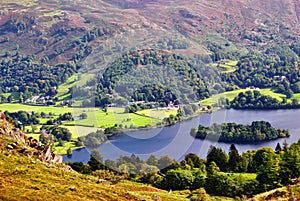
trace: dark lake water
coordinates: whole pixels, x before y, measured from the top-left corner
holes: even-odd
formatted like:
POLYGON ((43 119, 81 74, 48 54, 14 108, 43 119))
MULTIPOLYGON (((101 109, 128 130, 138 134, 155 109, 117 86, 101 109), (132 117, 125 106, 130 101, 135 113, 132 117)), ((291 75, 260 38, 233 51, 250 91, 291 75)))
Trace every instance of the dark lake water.
MULTIPOLYGON (((200 124, 207 126, 213 123, 232 122, 240 124, 250 124, 254 121, 264 120, 269 122, 276 128, 289 129, 291 133, 291 137, 277 140, 268 142, 248 144, 237 144, 236 146, 240 153, 244 152, 248 150, 253 150, 268 146, 268 147, 275 148, 278 142, 282 144, 286 139, 289 144, 297 142, 300 137, 300 109, 296 109, 292 110, 270 110, 264 111, 242 110, 224 110, 215 112, 211 114, 204 114, 186 121, 181 122, 169 127, 160 128, 130 132, 121 134, 112 138, 106 143, 98 147, 98 148, 104 159, 116 160, 120 156, 130 155, 134 154, 143 159, 147 159, 152 154, 157 156, 168 155, 177 160, 181 160, 187 153, 195 153, 204 159, 211 144, 212 145, 223 148, 227 153, 231 144, 222 143, 218 142, 217 139, 204 140, 196 139, 190 136, 190 130, 200 124)), ((83 148, 85 149, 74 150, 71 157, 63 156, 64 161, 82 162, 86 163, 90 158, 89 149, 83 148)))

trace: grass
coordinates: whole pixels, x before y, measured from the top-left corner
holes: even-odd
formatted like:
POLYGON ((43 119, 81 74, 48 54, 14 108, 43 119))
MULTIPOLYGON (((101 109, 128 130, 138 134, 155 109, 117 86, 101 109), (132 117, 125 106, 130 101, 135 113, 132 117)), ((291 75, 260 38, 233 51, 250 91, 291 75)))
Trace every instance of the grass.
POLYGON ((75 143, 76 142, 64 142, 64 145, 62 146, 58 146, 58 142, 54 143, 54 153, 56 154, 63 155, 67 153, 68 149, 73 149, 77 147, 75 143))
POLYGON ((80 114, 84 112, 97 110, 97 108, 81 108, 63 107, 45 106, 34 106, 22 104, 0 104, 0 110, 3 111, 15 112, 19 111, 23 111, 32 112, 32 111, 41 113, 42 112, 47 113, 51 112, 56 115, 62 114, 64 113, 71 112, 74 114, 80 114))
POLYGON ((30 137, 34 137, 32 138, 39 140, 39 138, 40 134, 34 134, 30 133, 32 134, 26 134, 26 136, 30 137))
POLYGON ((297 99, 300 103, 300 93, 296 93, 298 94, 294 94, 293 98, 297 99))
POLYGON ((177 110, 169 110, 159 109, 161 110, 153 109, 148 109, 146 110, 138 111, 137 114, 138 114, 150 117, 159 119, 163 119, 170 116, 171 115, 175 115, 173 116, 177 115, 177 110))
POLYGON ((93 132, 95 132, 100 129, 98 128, 92 127, 76 126, 69 126, 63 125, 60 127, 64 127, 68 129, 69 129, 69 130, 72 134, 72 138, 77 138, 83 136, 85 136, 93 132))
POLYGON ((169 195, 167 191, 160 190, 153 187, 138 183, 128 181, 124 181, 114 185, 106 184, 97 184, 97 179, 91 176, 83 175, 73 172, 66 171, 64 165, 49 165, 39 162, 34 159, 22 156, 19 156, 17 152, 10 154, 6 151, 0 151, 0 200, 29 201, 29 200, 34 201, 42 200, 53 201, 57 200, 64 201, 74 200, 79 201, 83 201, 104 200, 118 201, 133 200, 155 200, 154 195, 155 194, 160 197, 161 200, 178 201, 189 201, 185 197, 188 195, 183 195, 173 194, 169 195))
MULTIPOLYGON (((220 94, 214 95, 211 97, 204 100, 200 101, 201 104, 206 105, 210 105, 218 103, 218 100, 221 98, 226 98, 230 100, 228 101, 232 101, 239 93, 248 91, 248 89, 240 89, 238 90, 226 92, 220 94)), ((270 96, 277 99, 277 100, 282 101, 283 98, 287 96, 286 95, 278 93, 275 93, 271 88, 268 88, 264 89, 260 89, 261 94, 264 95, 270 96)), ((299 97, 300 99, 300 96, 299 97)))
POLYGON ((64 100, 69 96, 70 96, 69 92, 69 88, 71 88, 74 84, 76 81, 78 77, 78 75, 74 75, 72 76, 64 83, 59 86, 57 90, 57 94, 56 96, 59 100, 60 101, 64 100))
MULTIPOLYGON (((68 112, 72 112, 73 116, 77 116, 84 112, 87 114, 87 119, 80 120, 76 121, 66 122, 61 126, 68 128, 72 134, 72 138, 74 141, 78 140, 78 137, 83 136, 96 131, 100 128, 106 128, 115 126, 115 124, 122 125, 123 128, 141 127, 154 126, 158 123, 162 121, 162 118, 171 114, 176 114, 176 110, 165 111, 149 110, 141 111, 141 114, 124 113, 124 108, 109 108, 107 113, 103 111, 98 108, 74 108, 64 107, 42 106, 34 106, 18 104, 0 104, 0 110, 5 111, 16 112, 21 110, 30 112, 33 111, 41 113, 42 112, 48 113, 51 112, 57 115, 62 114, 68 112)), ((26 126, 25 131, 29 130, 28 135, 33 137, 37 139, 39 138, 39 131, 42 124, 46 123, 50 118, 39 118, 41 125, 37 126, 36 133, 30 133, 32 129, 31 126, 26 126)), ((56 154, 66 154, 69 148, 76 148, 75 143, 67 143, 62 147, 56 147, 56 154)))
POLYGON ((237 70, 237 66, 236 66, 238 62, 239 61, 231 60, 224 60, 222 61, 218 62, 220 63, 213 64, 220 69, 222 73, 231 73, 236 71, 237 70))
MULTIPOLYGON (((62 127, 66 128, 72 133, 72 137, 73 139, 77 139, 78 137, 85 136, 92 132, 95 132, 101 128, 91 127, 80 126, 78 125, 74 126, 60 125, 60 127, 62 127)), ((41 129, 42 125, 37 125, 37 129, 36 129, 35 133, 32 133, 32 129, 31 126, 25 126, 25 131, 29 130, 29 133, 26 134, 29 136, 35 137, 33 136, 38 135, 39 135, 40 127, 41 129)))
MULTIPOLYGON (((56 154, 63 155, 67 154, 67 151, 70 147, 71 149, 78 148, 75 143, 78 139, 78 137, 85 136, 92 132, 96 132, 99 128, 92 127, 76 126, 70 126, 62 125, 59 127, 63 127, 69 129, 69 130, 72 134, 72 142, 70 142, 64 141, 64 145, 62 146, 58 146, 58 142, 54 143, 55 151, 56 154)), ((26 133, 26 134, 28 137, 32 137, 35 139, 39 140, 40 133, 39 133, 41 126, 40 124, 38 127, 37 125, 36 133, 26 133)), ((24 131, 28 130, 31 132, 31 126, 26 126, 24 131)))
POLYGON ((12 96, 12 101, 10 102, 15 103, 17 103, 19 100, 19 94, 15 92, 11 93, 4 93, 2 94, 6 99, 10 96, 12 96))
MULTIPOLYGON (((295 200, 291 198, 300 198, 300 183, 297 184, 292 186, 291 186, 279 188, 266 192, 259 194, 255 196, 250 200, 253 201, 263 201, 267 200, 282 201, 295 200)), ((294 199, 296 200, 298 199, 294 199)))
POLYGON ((72 98, 70 92, 69 94, 69 89, 75 86, 81 87, 85 85, 87 81, 91 80, 94 76, 94 74, 83 74, 81 75, 75 74, 68 78, 68 79, 65 83, 61 84, 58 88, 56 97, 57 97, 59 101, 67 100, 72 98))
POLYGON ((270 96, 277 99, 277 100, 282 101, 283 98, 286 98, 286 95, 284 94, 273 92, 275 91, 269 88, 265 89, 261 89, 260 92, 264 95, 270 96))
POLYGON ((11 95, 13 94, 11 93, 3 93, 2 95, 6 98, 7 98, 11 95))
MULTIPOLYGON (((47 121, 53 119, 51 118, 38 118, 38 119, 40 122, 40 124, 45 124, 47 121)), ((55 118, 55 117, 54 116, 54 118, 55 118)))
POLYGON ((242 181, 240 182, 244 184, 246 183, 246 182, 251 180, 255 180, 257 176, 257 174, 253 173, 230 173, 230 174, 234 179, 242 181))
POLYGON ((145 116, 143 116, 131 113, 124 113, 124 108, 109 108, 107 113, 106 113, 101 110, 99 110, 95 112, 87 112, 87 119, 80 120, 75 122, 70 122, 66 123, 66 125, 75 124, 83 126, 90 126, 95 127, 106 128, 114 126, 116 124, 122 124, 124 128, 125 126, 129 128, 132 125, 138 127, 143 127, 147 125, 156 125, 156 124, 161 121, 159 119, 155 119, 145 116))

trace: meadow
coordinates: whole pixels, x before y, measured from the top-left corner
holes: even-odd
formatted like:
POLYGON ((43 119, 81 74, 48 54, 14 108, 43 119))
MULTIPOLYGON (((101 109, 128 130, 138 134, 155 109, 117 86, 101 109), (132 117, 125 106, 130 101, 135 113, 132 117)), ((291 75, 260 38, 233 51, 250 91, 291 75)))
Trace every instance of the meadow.
POLYGON ((229 60, 224 60, 222 61, 218 62, 220 63, 215 63, 214 66, 218 67, 222 73, 232 73, 236 71, 237 70, 237 66, 236 66, 238 62, 239 61, 229 60))
POLYGON ((81 120, 68 122, 64 124, 67 125, 77 125, 94 127, 105 128, 111 127, 115 125, 116 124, 120 125, 120 123, 123 127, 144 127, 148 125, 153 126, 154 126, 162 120, 146 116, 136 114, 132 113, 126 113, 124 112, 124 108, 109 108, 107 112, 105 112, 101 110, 89 112, 86 112, 87 116, 87 118, 81 120))
POLYGON ((108 108, 108 111, 106 112, 98 108, 81 108, 45 106, 35 106, 19 104, 0 104, 0 110, 3 111, 16 112, 20 110, 30 112, 34 111, 39 113, 43 112, 47 114, 51 112, 56 115, 51 118, 39 118, 41 124, 36 126, 35 133, 32 132, 32 126, 26 126, 24 130, 27 132, 27 135, 39 140, 39 134, 41 126, 46 123, 50 119, 55 119, 58 115, 70 112, 72 113, 74 117, 79 115, 83 113, 87 113, 87 118, 81 120, 65 122, 60 126, 70 129, 69 130, 72 134, 72 142, 64 142, 64 146, 58 146, 58 143, 55 143, 55 154, 66 154, 68 149, 71 148, 72 149, 77 148, 75 144, 79 137, 87 135, 92 132, 95 132, 99 129, 103 129, 119 125, 124 128, 131 128, 144 127, 155 126, 159 123, 162 122, 163 118, 167 117, 172 114, 175 115, 177 114, 177 110, 160 110, 152 109, 140 111, 136 114, 132 113, 125 113, 125 108, 108 108))
POLYGON ((145 109, 147 110, 138 111, 137 114, 150 117, 159 119, 163 119, 170 116, 171 115, 175 115, 173 116, 177 115, 177 110, 160 109, 145 109))
MULTIPOLYGON (((249 91, 249 89, 244 89, 240 89, 238 90, 230 91, 214 95, 212 97, 205 99, 199 102, 204 105, 208 105, 217 104, 219 99, 222 98, 226 98, 230 101, 232 101, 239 93, 249 91)), ((274 92, 271 88, 267 88, 265 89, 260 89, 261 94, 265 95, 270 96, 277 99, 277 100, 282 101, 282 99, 286 97, 286 95, 274 92)), ((298 97, 300 101, 300 94, 298 97)), ((254 90, 252 89, 250 89, 250 90, 254 90)))
MULTIPOLYGON (((97 183, 98 179, 94 177, 80 174, 74 171, 70 172, 65 170, 66 169, 64 165, 51 165, 51 167, 32 158, 25 157, 18 154, 14 154, 10 155, 0 154, 0 172, 1 174, 0 181, 2 188, 0 188, 0 200, 46 200, 50 201, 59 200, 63 201, 76 200, 104 200, 142 200, 157 200, 154 196, 159 197, 161 200, 188 201, 187 197, 189 192, 182 194, 174 192, 175 193, 170 194, 166 191, 162 190, 146 185, 129 181, 123 181, 113 185, 109 184, 101 184, 97 183)), ((3 141, 0 137, 0 151, 4 153, 4 151, 1 145, 3 141)))
POLYGON ((57 97, 59 101, 68 100, 66 99, 71 99, 71 95, 68 90, 74 86, 81 87, 85 85, 88 80, 92 79, 95 75, 93 74, 75 74, 70 77, 69 77, 67 81, 59 86, 57 90, 57 95, 54 97, 57 97))
POLYGON ((21 104, 12 104, 7 103, 9 104, 0 104, 0 110, 3 111, 15 112, 20 111, 32 112, 32 111, 41 113, 42 112, 46 113, 47 114, 51 112, 52 113, 56 115, 63 114, 69 112, 73 113, 74 114, 80 114, 84 112, 99 110, 98 108, 85 108, 65 107, 47 106, 36 106, 21 104))
POLYGON ((296 95, 295 93, 293 97, 299 101, 300 103, 300 93, 297 93, 296 95))

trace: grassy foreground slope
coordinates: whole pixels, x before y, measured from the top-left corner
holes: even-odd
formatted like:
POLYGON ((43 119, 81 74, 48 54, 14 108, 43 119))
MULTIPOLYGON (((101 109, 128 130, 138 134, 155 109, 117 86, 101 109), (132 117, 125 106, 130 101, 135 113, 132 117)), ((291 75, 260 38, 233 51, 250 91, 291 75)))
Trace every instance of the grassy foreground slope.
POLYGON ((290 186, 284 187, 272 190, 255 196, 251 199, 248 201, 263 201, 267 200, 278 201, 285 201, 294 200, 296 199, 291 199, 291 197, 296 198, 297 198, 298 201, 300 198, 300 183, 297 184, 292 186, 290 186))
POLYGON ((137 183, 126 181, 121 182, 115 185, 109 184, 97 184, 97 178, 90 176, 82 175, 75 172, 66 170, 66 166, 62 164, 57 165, 41 163, 35 159, 21 155, 15 150, 6 150, 7 143, 11 143, 12 141, 0 135, 0 200, 5 200, 16 201, 20 200, 24 201, 28 200, 32 201, 39 200, 48 200, 46 201, 58 200, 62 201, 77 200, 87 201, 94 200, 105 200, 103 201, 112 200, 156 200, 158 196, 162 200, 183 200, 181 201, 187 200, 185 195, 173 194, 169 195, 167 191, 160 190, 155 188, 137 183))
POLYGON ((155 194, 164 200, 188 200, 183 197, 185 196, 173 195, 168 195, 168 192, 156 189, 151 187, 136 183, 125 181, 115 185, 105 184, 96 184, 96 178, 89 176, 81 175, 77 173, 67 171, 55 166, 51 166, 41 163, 28 158, 15 155, 8 156, 1 153, 0 156, 0 200, 49 200, 67 200, 65 201, 74 200, 136 200, 136 198, 151 200, 154 195, 155 194))

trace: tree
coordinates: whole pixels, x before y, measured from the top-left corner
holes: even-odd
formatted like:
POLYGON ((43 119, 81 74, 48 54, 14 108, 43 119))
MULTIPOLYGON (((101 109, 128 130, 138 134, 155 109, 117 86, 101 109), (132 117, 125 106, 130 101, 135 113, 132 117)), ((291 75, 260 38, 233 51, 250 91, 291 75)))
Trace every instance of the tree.
POLYGON ((207 169, 207 176, 216 174, 221 171, 220 170, 220 169, 214 161, 212 161, 209 165, 207 169))
POLYGON ((238 151, 233 143, 230 147, 229 156, 228 166, 229 170, 233 172, 237 172, 241 171, 241 157, 238 152, 238 151))
POLYGON ((67 151, 67 155, 70 156, 72 156, 72 149, 70 147, 67 151))
POLYGON ((64 141, 60 138, 58 141, 58 146, 64 146, 64 141))
POLYGON ((80 173, 85 174, 90 174, 91 172, 90 167, 89 169, 88 165, 86 165, 81 162, 69 162, 68 165, 69 165, 73 168, 72 169, 80 173))
POLYGON ((288 148, 288 144, 286 140, 283 142, 283 149, 285 152, 288 148))
POLYGON ((126 163, 124 164, 123 164, 118 167, 118 171, 119 171, 126 174, 130 175, 130 174, 134 175, 132 174, 137 174, 138 172, 138 171, 135 165, 131 163, 126 163))
POLYGON ((260 187, 263 191, 267 191, 281 186, 281 180, 279 176, 279 172, 280 168, 279 164, 280 162, 280 157, 270 148, 263 148, 259 150, 258 150, 254 156, 253 159, 255 164, 257 168, 257 180, 260 184, 259 185, 260 187))
POLYGON ((293 92, 296 93, 300 93, 300 82, 296 82, 298 83, 295 83, 292 87, 293 92))
POLYGON ((196 154, 190 153, 186 155, 184 160, 186 161, 188 165, 189 165, 193 168, 201 168, 203 172, 205 169, 203 171, 204 161, 201 159, 196 154))
POLYGON ((97 170, 104 169, 103 160, 103 158, 100 153, 97 149, 93 149, 91 152, 90 156, 90 160, 88 161, 88 165, 89 165, 91 170, 93 171, 97 170))
POLYGON ((105 167, 115 171, 117 170, 117 166, 115 161, 108 159, 106 160, 105 161, 105 167))
POLYGON ((169 170, 165 175, 165 176, 161 183, 161 187, 166 190, 171 190, 169 189, 176 190, 190 189, 193 187, 193 183, 195 178, 191 171, 187 170, 169 170))
POLYGON ((220 171, 225 171, 227 170, 228 156, 221 148, 217 148, 213 146, 211 146, 209 152, 208 150, 207 159, 207 164, 209 165, 213 162, 222 170, 220 171))
POLYGON ((282 184, 286 185, 290 183, 290 180, 294 178, 298 178, 300 175, 300 144, 294 143, 286 150, 284 152, 281 157, 282 158, 280 164, 280 176, 282 183, 282 184))
POLYGON ((278 155, 282 150, 282 148, 280 144, 281 143, 277 143, 275 150, 275 151, 278 155))
POLYGON ((158 166, 158 160, 154 155, 150 155, 148 159, 146 161, 147 164, 154 166, 158 166))
POLYGON ((165 155, 167 156, 161 156, 163 157, 159 158, 158 163, 158 168, 162 170, 163 169, 167 168, 169 166, 173 163, 173 160, 169 157, 171 156, 165 155))
POLYGON ((86 119, 87 118, 87 114, 86 113, 82 113, 80 116, 81 119, 86 119))

